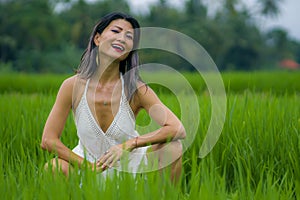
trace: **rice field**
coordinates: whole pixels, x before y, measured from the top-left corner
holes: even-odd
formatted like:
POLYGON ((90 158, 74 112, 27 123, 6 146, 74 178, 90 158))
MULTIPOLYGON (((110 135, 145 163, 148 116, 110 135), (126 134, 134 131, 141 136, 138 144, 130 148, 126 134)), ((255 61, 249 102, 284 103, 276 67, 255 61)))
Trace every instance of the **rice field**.
MULTIPOLYGON (((1 75, 0 88, 0 131, 1 135, 0 150, 0 189, 1 199, 152 199, 273 199, 300 199, 300 79, 300 73, 280 72, 271 74, 266 72, 244 73, 222 73, 227 93, 227 107, 226 118, 222 133, 217 143, 211 152, 204 158, 199 158, 199 151, 207 130, 211 115, 211 108, 210 97, 201 78, 192 74, 185 74, 198 95, 199 113, 193 113, 186 102, 180 110, 178 99, 172 93, 153 85, 162 101, 180 118, 181 110, 189 110, 191 114, 184 126, 188 128, 191 124, 200 123, 192 143, 185 151, 183 157, 183 173, 179 184, 175 185, 170 182, 167 172, 163 173, 153 172, 139 175, 135 177, 127 173, 122 173, 118 176, 105 180, 100 179, 96 174, 87 169, 79 173, 72 173, 67 180, 61 173, 54 176, 43 169, 44 163, 55 156, 41 149, 40 144, 43 127, 55 99, 55 94, 65 75, 22 75, 18 74, 6 75, 1 75), (200 121, 195 121, 194 115, 200 115, 200 121)), ((76 130, 71 112, 61 139, 68 147, 73 148, 77 143, 76 130)), ((149 131, 155 127, 143 111, 136 120, 141 133, 149 131)), ((190 100, 186 95, 186 101, 190 100)))

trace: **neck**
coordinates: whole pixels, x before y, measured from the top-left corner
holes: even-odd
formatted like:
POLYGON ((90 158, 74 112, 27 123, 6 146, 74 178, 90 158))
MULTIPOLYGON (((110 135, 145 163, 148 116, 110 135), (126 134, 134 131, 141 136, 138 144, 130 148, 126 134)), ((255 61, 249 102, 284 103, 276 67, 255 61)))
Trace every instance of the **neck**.
POLYGON ((98 67, 98 71, 96 74, 96 75, 99 80, 99 84, 104 85, 117 81, 120 77, 119 66, 120 62, 116 60, 113 61, 110 59, 101 58, 98 67))

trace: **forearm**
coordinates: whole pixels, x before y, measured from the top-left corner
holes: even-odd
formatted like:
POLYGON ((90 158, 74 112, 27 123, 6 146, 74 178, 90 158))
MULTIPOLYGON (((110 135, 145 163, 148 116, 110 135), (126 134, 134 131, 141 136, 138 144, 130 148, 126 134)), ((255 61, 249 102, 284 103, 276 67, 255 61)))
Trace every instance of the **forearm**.
POLYGON ((185 130, 183 126, 181 126, 175 129, 175 128, 168 126, 164 126, 156 130, 148 133, 131 139, 126 142, 125 148, 131 150, 137 147, 141 147, 146 146, 153 144, 163 143, 179 139, 184 139, 185 137, 185 130))
POLYGON ((146 146, 152 144, 164 143, 167 142, 178 139, 183 139, 185 136, 185 132, 183 127, 178 127, 180 128, 175 129, 172 127, 168 126, 164 126, 159 129, 149 133, 143 135, 138 137, 137 147, 144 146, 146 146))
POLYGON ((72 164, 76 164, 80 167, 83 164, 84 160, 84 159, 73 152, 67 147, 58 139, 47 139, 43 138, 41 145, 42 148, 50 152, 56 153, 59 158, 64 160, 72 164))

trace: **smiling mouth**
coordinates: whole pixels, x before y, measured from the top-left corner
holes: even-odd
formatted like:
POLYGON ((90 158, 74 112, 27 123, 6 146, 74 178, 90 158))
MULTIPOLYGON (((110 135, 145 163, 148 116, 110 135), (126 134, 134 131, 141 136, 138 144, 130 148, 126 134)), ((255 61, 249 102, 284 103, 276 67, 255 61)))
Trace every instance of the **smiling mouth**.
POLYGON ((122 46, 117 44, 113 44, 112 47, 118 51, 120 51, 121 52, 125 50, 126 49, 122 46))

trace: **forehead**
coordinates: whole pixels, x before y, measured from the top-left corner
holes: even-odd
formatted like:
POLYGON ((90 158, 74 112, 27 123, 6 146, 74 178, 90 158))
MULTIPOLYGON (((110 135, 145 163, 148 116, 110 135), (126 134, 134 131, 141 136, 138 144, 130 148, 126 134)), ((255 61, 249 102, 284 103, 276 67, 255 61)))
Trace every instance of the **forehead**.
POLYGON ((124 31, 128 31, 132 32, 133 28, 131 24, 132 23, 130 23, 127 21, 123 19, 117 19, 115 20, 114 20, 110 23, 108 27, 115 27, 123 29, 124 31))

